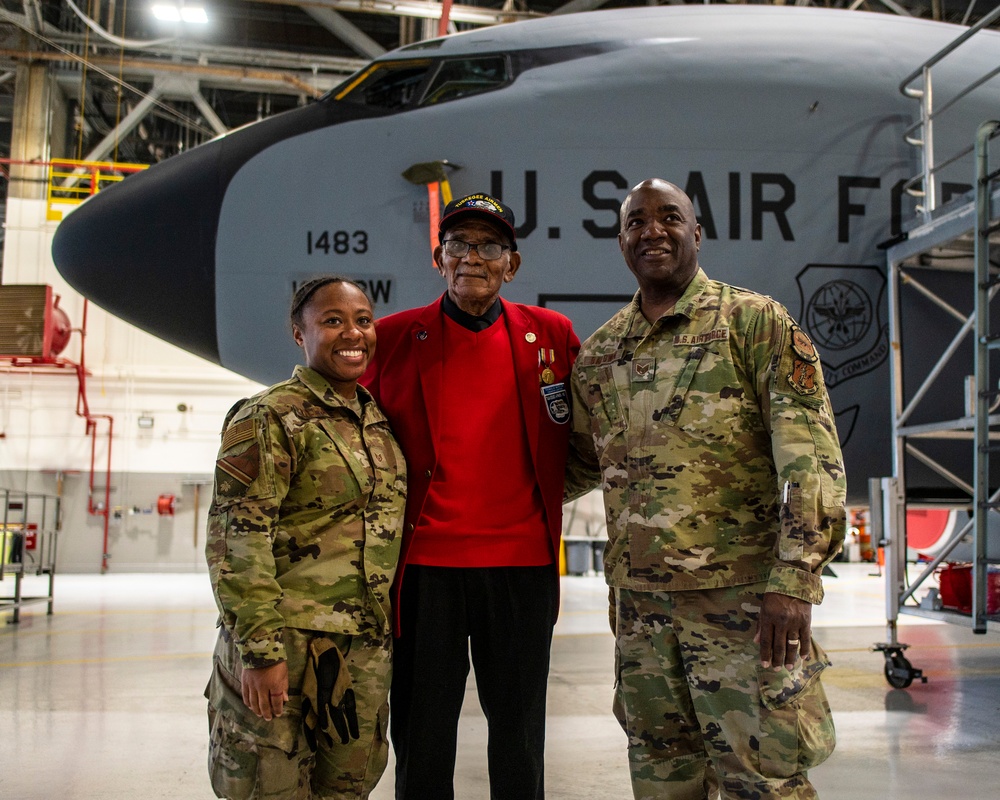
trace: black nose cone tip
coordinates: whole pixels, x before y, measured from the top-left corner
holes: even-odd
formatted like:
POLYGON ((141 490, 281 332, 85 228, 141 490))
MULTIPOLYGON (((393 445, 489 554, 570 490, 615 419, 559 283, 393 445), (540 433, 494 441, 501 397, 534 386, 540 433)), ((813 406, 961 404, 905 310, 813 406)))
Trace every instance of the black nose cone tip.
POLYGON ((219 363, 215 308, 214 249, 220 202, 212 149, 207 144, 130 177, 86 201, 61 221, 53 239, 52 254, 58 271, 73 288, 114 315, 150 333, 214 363, 219 363))
POLYGON ((249 160, 276 142, 343 122, 372 116, 370 108, 320 102, 279 114, 203 144, 134 175, 88 200, 61 222, 53 242, 53 256, 60 273, 77 290, 113 314, 161 338, 219 364, 215 282, 215 250, 220 211, 225 191, 234 174, 249 160))

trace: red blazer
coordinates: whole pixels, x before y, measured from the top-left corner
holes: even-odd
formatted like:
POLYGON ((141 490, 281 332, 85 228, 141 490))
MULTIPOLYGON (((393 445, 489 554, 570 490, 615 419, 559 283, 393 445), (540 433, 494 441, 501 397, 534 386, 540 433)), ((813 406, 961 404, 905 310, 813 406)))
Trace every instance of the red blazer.
MULTIPOLYGON (((378 320, 376 352, 362 380, 386 415, 406 457, 408 480, 403 542, 394 593, 396 600, 406 563, 412 534, 419 519, 437 463, 436 451, 442 425, 456 418, 442 413, 440 401, 442 374, 443 312, 440 298, 429 306, 400 312, 378 320)), ((562 517, 563 485, 568 446, 570 407, 570 371, 581 345, 568 318, 549 309, 501 301, 509 335, 531 456, 544 507, 557 570, 562 517), (540 381, 539 349, 555 351, 551 367, 555 378, 547 385, 540 381), (542 395, 542 386, 551 387, 548 400, 542 395)), ((494 484, 502 491, 502 481, 494 484)))

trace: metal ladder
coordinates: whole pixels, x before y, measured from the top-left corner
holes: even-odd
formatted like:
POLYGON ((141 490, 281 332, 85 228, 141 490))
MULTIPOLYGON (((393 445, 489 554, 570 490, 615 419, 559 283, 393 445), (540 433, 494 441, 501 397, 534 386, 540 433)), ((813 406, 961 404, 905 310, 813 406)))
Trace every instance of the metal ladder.
POLYGON ((995 374, 991 374, 990 351, 1000 350, 1000 335, 990 333, 990 303, 1000 289, 1000 279, 989 263, 990 242, 1000 238, 1000 190, 1000 171, 989 170, 989 145, 1000 133, 1000 121, 991 120, 980 124, 974 143, 953 156, 935 160, 933 126, 958 101, 1000 73, 1000 66, 981 77, 936 109, 933 104, 932 68, 1000 15, 1000 6, 904 79, 899 90, 921 101, 920 119, 906 133, 907 141, 921 149, 921 171, 905 184, 906 191, 920 198, 917 224, 907 235, 889 243, 886 250, 889 282, 891 391, 893 408, 893 477, 870 480, 869 487, 872 539, 884 548, 886 591, 887 640, 872 647, 885 656, 885 677, 892 687, 906 688, 916 679, 927 682, 920 669, 914 669, 904 654, 908 645, 898 642, 897 619, 902 613, 969 625, 970 617, 915 602, 915 593, 970 533, 973 541, 971 626, 975 634, 1000 629, 1000 618, 987 615, 988 541, 988 514, 1000 512, 1000 491, 989 493, 990 453, 1000 449, 1000 415, 990 413, 991 404, 1000 397, 995 374), (906 557, 906 459, 914 460, 941 476, 969 500, 971 519, 953 534, 935 558, 912 582, 908 580, 906 557), (910 398, 904 396, 902 353, 904 348, 899 299, 905 286, 918 292, 960 323, 959 330, 910 398), (923 254, 942 247, 967 248, 971 242, 972 252, 968 265, 974 284, 973 312, 965 315, 924 284, 905 264, 915 267, 923 254), (913 413, 970 335, 974 336, 972 374, 966 389, 965 415, 959 418, 912 424, 913 413), (941 170, 971 154, 975 160, 975 179, 972 197, 958 207, 939 208, 935 179, 941 170), (927 443, 964 439, 972 441, 971 476, 954 474, 937 459, 927 443), (922 88, 915 88, 916 79, 922 79, 922 88))

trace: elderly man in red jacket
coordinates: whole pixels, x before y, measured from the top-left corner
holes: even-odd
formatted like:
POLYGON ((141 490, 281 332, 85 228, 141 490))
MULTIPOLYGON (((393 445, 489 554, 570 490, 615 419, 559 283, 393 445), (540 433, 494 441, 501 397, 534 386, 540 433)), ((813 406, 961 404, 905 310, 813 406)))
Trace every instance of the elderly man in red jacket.
POLYGON ((458 722, 472 656, 478 693, 489 727, 488 755, 491 796, 494 800, 533 800, 543 798, 544 717, 551 636, 558 609, 558 562, 562 498, 570 416, 568 379, 580 343, 567 318, 550 310, 500 300, 500 288, 514 278, 521 264, 512 210, 500 201, 483 193, 449 202, 442 216, 434 261, 448 288, 432 305, 388 316, 377 323, 378 350, 363 380, 387 416, 407 458, 409 480, 402 554, 396 580, 397 622, 391 702, 391 734, 396 757, 396 800, 447 800, 452 797, 458 722))

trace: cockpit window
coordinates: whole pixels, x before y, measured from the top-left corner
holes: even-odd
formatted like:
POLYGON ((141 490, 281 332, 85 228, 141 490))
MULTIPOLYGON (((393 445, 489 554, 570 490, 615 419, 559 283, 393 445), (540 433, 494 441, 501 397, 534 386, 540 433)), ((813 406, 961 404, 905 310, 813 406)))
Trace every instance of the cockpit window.
POLYGON ((425 92, 420 102, 421 106, 434 104, 485 92, 505 85, 509 81, 506 59, 501 56, 444 61, 425 92))
POLYGON ((334 95, 336 99, 367 106, 373 106, 390 110, 395 110, 411 105, 417 91, 423 83, 427 73, 432 64, 431 60, 418 60, 381 63, 373 64, 334 95))
POLYGON ((489 91, 505 85, 511 81, 507 58, 498 56, 445 60, 418 59, 374 63, 332 93, 335 100, 390 110, 397 110, 408 107, 431 105, 489 91))

